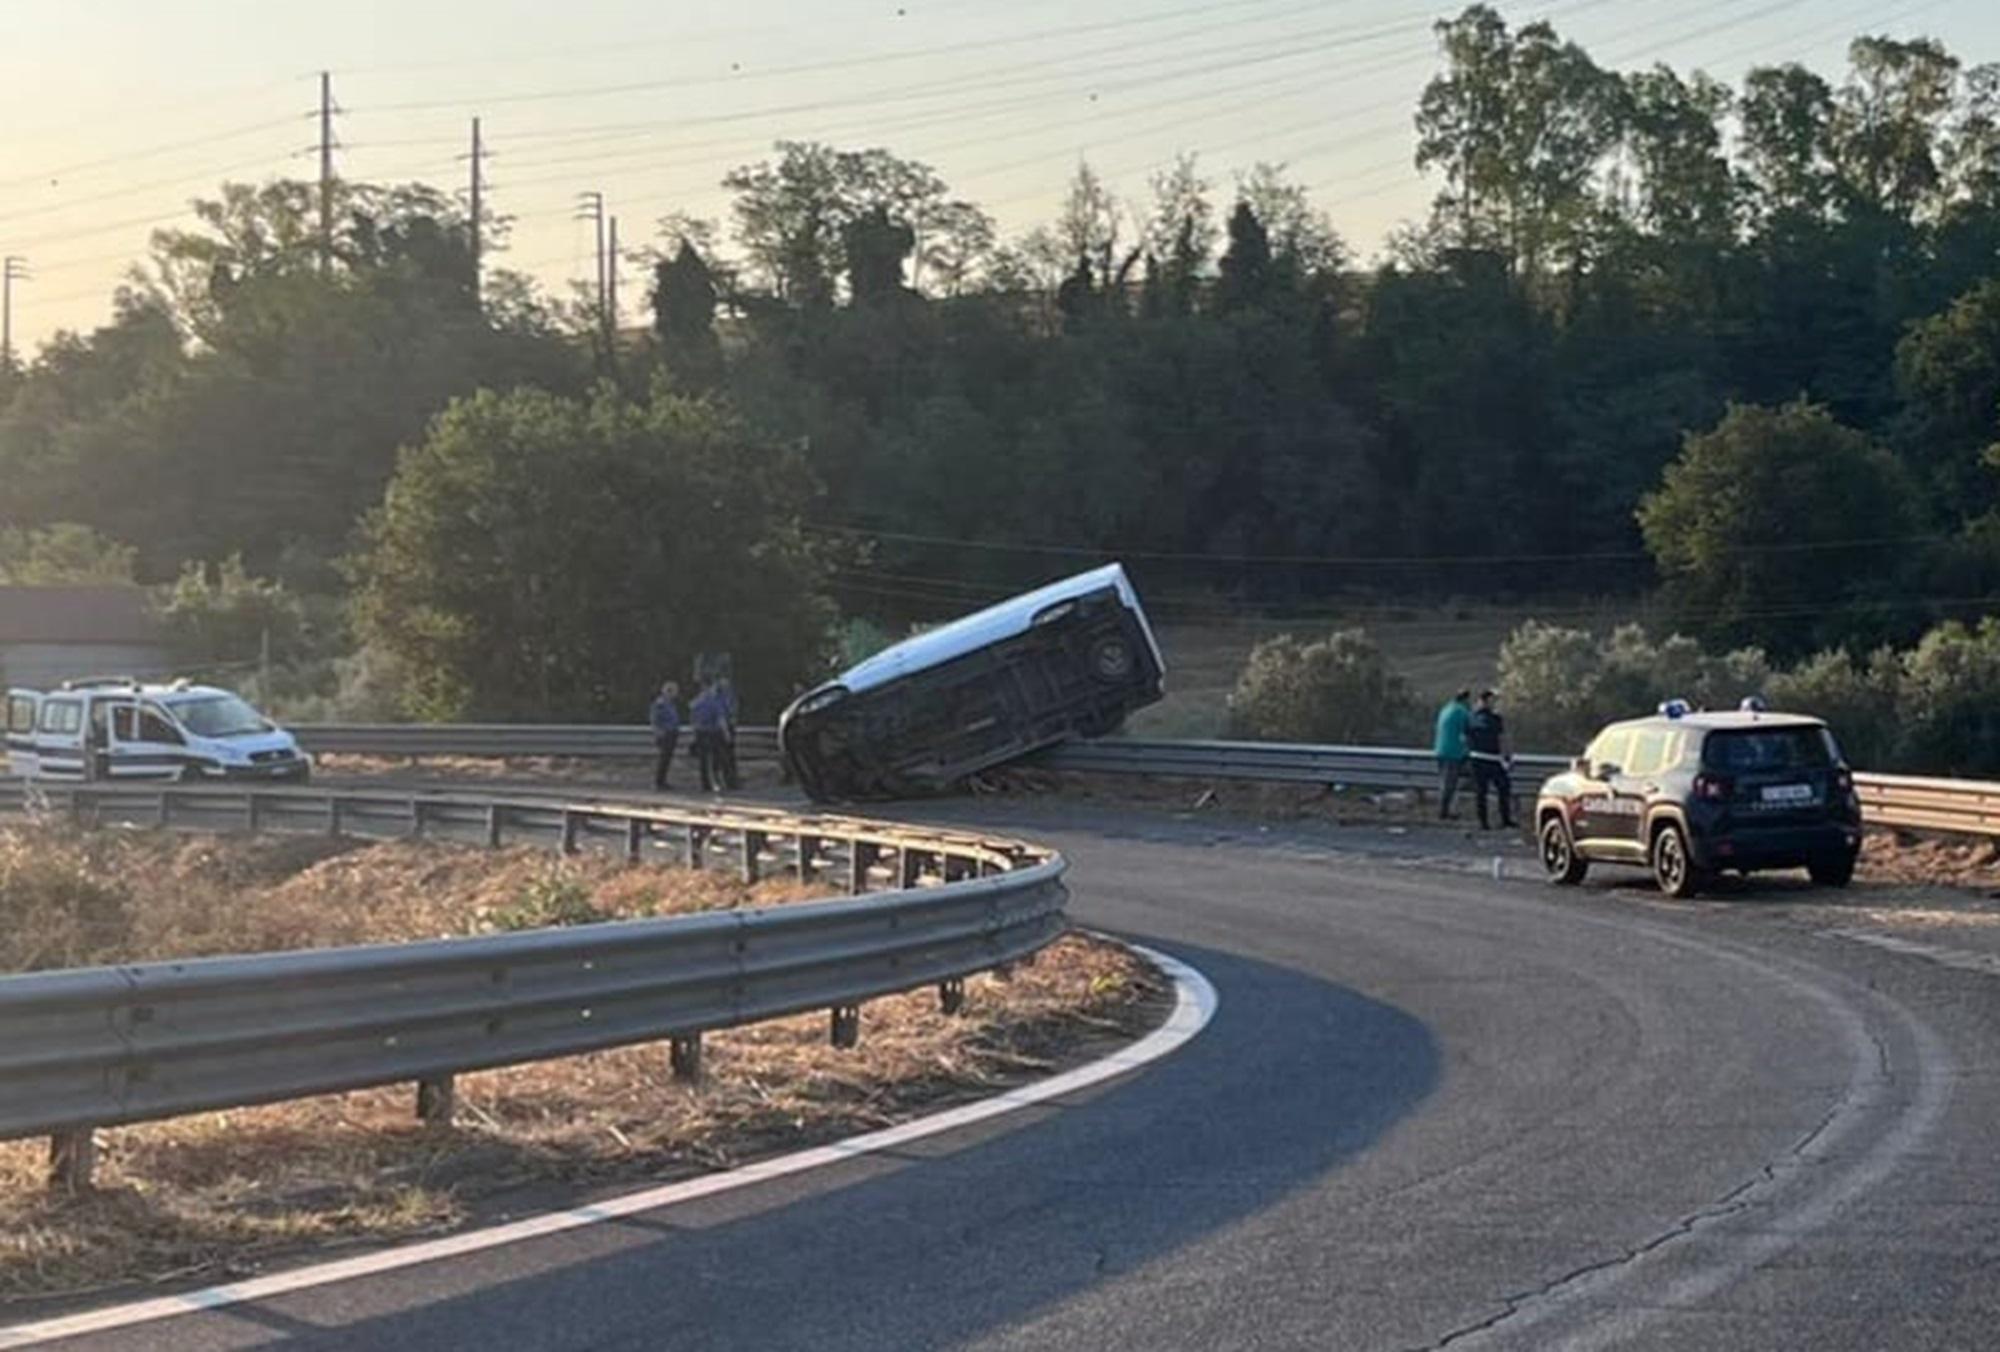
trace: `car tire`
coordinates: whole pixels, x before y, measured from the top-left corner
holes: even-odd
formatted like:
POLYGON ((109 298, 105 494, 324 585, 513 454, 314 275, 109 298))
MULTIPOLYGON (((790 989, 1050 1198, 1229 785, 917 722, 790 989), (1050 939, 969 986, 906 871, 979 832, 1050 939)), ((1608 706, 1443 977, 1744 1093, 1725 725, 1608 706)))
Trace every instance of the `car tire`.
POLYGON ((1539 854, 1549 880, 1556 885, 1575 886, 1583 880, 1588 870, 1588 862, 1578 851, 1566 821, 1559 815, 1552 814, 1544 822, 1538 834, 1539 854))
POLYGON ((1853 853, 1814 859, 1808 863, 1809 876, 1816 885, 1831 887, 1846 887, 1851 881, 1856 867, 1856 857, 1853 853))
POLYGON ((1655 880, 1662 894, 1676 898, 1687 898, 1696 895, 1706 883, 1705 875, 1695 865, 1683 830, 1678 824, 1670 822, 1661 827, 1654 836, 1650 852, 1650 863, 1655 880))

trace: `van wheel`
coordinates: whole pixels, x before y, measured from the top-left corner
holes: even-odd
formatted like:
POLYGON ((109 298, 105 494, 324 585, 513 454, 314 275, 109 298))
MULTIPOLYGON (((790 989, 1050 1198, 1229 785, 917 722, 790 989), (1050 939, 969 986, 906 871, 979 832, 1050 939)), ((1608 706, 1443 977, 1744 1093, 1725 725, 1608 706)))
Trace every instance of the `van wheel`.
POLYGON ((1812 881, 1817 885, 1833 887, 1846 887, 1851 881, 1856 867, 1856 856, 1852 854, 1817 858, 1809 862, 1808 869, 1812 881))
POLYGON ((1559 815, 1552 814, 1544 822, 1539 833, 1540 857, 1550 881, 1559 885, 1574 886, 1583 881, 1588 869, 1588 862, 1577 850, 1566 821, 1559 815))
POLYGON ((1699 892, 1706 882, 1705 877, 1693 863, 1684 833, 1677 824, 1669 823, 1662 827, 1654 837, 1651 853, 1652 872, 1660 889, 1666 895, 1677 898, 1688 898, 1699 892))

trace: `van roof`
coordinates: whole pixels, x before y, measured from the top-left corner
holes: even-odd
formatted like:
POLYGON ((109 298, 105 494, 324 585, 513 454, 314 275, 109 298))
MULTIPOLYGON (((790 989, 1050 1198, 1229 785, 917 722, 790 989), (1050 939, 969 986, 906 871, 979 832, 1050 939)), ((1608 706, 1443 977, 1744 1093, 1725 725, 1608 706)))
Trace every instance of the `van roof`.
POLYGON ((165 703, 185 702, 191 699, 227 696, 234 693, 217 687, 178 680, 171 682, 146 682, 130 677, 90 677, 66 681, 54 690, 33 692, 44 697, 94 694, 123 694, 134 695, 165 703))
POLYGON ((1165 664, 1134 590, 1120 564, 1114 563, 1051 583, 938 626, 886 648, 840 674, 835 682, 856 694, 909 673, 924 670, 1028 629, 1036 614, 1061 601, 1094 593, 1108 587, 1116 589, 1124 603, 1138 614, 1157 666, 1164 672, 1165 664))

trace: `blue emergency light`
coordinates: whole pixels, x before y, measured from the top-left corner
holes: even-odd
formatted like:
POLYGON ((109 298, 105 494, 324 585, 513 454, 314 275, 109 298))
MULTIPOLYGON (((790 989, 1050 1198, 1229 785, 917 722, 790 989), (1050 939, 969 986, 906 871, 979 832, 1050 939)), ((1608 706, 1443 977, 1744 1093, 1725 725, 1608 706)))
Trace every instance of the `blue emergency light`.
POLYGON ((1658 713, 1670 719, 1679 719, 1690 713, 1691 707, 1687 700, 1676 698, 1664 702, 1659 706, 1658 713))

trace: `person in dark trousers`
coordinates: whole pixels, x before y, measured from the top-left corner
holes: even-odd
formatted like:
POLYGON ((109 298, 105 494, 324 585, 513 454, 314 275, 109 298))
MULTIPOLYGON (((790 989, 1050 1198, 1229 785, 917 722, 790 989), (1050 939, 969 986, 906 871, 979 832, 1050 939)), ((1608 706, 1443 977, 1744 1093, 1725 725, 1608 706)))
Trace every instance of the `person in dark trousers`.
POLYGON ((719 749, 719 761, 723 783, 728 790, 734 791, 740 788, 736 751, 738 716, 737 701, 732 680, 727 676, 722 676, 714 683, 723 707, 723 734, 719 749))
POLYGON ((715 682, 710 682, 691 703, 689 713, 701 786, 704 792, 718 792, 725 784, 722 759, 725 730, 725 704, 715 682))
POLYGON ((676 750, 681 721, 677 703, 680 688, 674 681, 666 681, 649 708, 649 720, 657 751, 654 779, 656 790, 665 790, 668 786, 669 773, 676 750))
POLYGON ((1476 808, 1481 830, 1489 829, 1487 798, 1489 789, 1496 793, 1502 828, 1514 826, 1511 782, 1505 745, 1504 719, 1497 709, 1497 693, 1488 689, 1481 692, 1476 706, 1467 719, 1465 735, 1474 779, 1476 808))
POLYGON ((1453 800, 1467 766, 1468 748, 1466 733, 1470 710, 1471 693, 1469 688, 1458 691, 1440 708, 1435 725, 1434 752, 1439 765, 1441 777, 1440 819, 1450 820, 1453 800))

